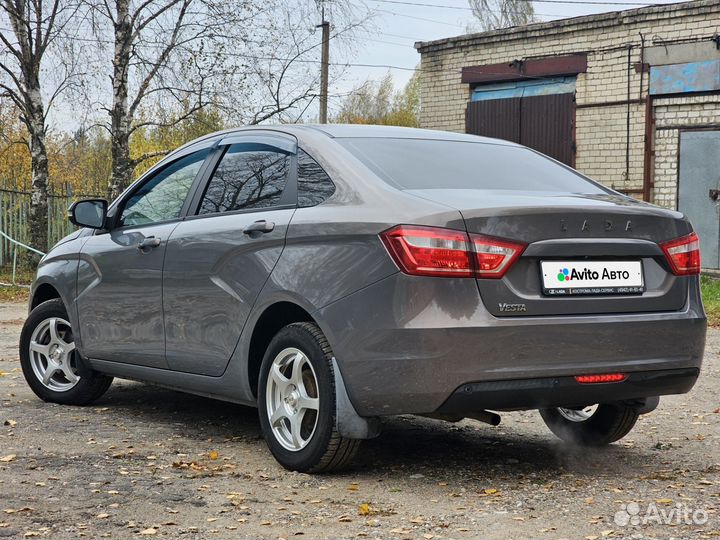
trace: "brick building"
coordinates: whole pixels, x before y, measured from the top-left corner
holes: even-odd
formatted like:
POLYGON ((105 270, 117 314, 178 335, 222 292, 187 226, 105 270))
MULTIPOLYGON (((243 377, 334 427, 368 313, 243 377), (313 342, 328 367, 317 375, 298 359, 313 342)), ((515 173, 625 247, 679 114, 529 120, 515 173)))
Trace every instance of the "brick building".
POLYGON ((513 140, 541 151, 618 190, 665 207, 678 208, 690 216, 703 241, 704 267, 720 268, 720 205, 720 39, 720 0, 695 1, 572 18, 415 44, 421 56, 421 126, 429 128, 472 133, 513 140))

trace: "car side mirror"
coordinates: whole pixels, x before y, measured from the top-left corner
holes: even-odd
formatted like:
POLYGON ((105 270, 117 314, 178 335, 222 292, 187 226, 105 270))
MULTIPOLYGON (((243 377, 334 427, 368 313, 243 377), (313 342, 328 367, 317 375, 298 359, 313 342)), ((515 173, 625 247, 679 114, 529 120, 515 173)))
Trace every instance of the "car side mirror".
POLYGON ((104 228, 106 221, 108 202, 102 199, 89 199, 75 202, 70 207, 68 211, 68 217, 72 224, 82 227, 87 227, 95 229, 100 229, 104 228))

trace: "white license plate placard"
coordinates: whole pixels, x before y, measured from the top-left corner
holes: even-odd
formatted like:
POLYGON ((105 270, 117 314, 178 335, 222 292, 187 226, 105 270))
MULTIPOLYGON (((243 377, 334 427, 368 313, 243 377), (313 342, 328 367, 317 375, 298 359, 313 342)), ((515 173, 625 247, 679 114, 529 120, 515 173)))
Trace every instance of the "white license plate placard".
POLYGON ((541 273, 544 294, 553 296, 570 295, 618 294, 639 294, 644 292, 644 285, 641 261, 540 261, 541 273))

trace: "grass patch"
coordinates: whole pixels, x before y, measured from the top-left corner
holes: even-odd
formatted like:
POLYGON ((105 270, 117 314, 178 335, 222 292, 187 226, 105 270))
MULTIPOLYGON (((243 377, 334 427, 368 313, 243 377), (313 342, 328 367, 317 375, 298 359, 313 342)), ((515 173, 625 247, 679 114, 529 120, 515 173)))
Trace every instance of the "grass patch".
POLYGON ((701 276, 701 287, 704 306, 708 317, 708 323, 712 326, 720 326, 720 279, 712 278, 708 276, 701 276))
MULTIPOLYGON (((13 286, 0 286, 0 302, 28 302, 29 289, 25 287, 13 286)), ((18 269, 15 278, 17 284, 30 285, 34 277, 35 272, 30 270, 18 269)), ((12 283, 12 266, 0 267, 0 282, 8 284, 12 283)))

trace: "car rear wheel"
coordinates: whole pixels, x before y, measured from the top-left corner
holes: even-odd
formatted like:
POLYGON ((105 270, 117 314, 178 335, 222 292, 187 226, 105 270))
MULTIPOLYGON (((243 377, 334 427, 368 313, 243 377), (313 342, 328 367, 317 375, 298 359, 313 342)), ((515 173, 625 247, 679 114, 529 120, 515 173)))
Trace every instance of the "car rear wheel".
POLYGON ((104 394, 112 383, 112 378, 86 369, 81 376, 80 371, 79 358, 73 335, 73 331, 65 307, 60 299, 54 299, 42 303, 32 310, 22 329, 20 340, 20 359, 24 377, 34 393, 44 401, 75 405, 85 405, 94 401, 104 394))
POLYGON ((597 404, 579 408, 553 408, 543 409, 539 411, 546 425, 561 440, 571 443, 586 446, 603 446, 621 439, 631 431, 639 416, 637 409, 619 404, 597 404))
POLYGON ((272 340, 265 354, 260 372, 258 391, 258 405, 260 421, 264 437, 272 454, 284 468, 301 472, 323 472, 339 469, 349 464, 357 451, 360 441, 341 437, 337 430, 335 385, 331 349, 321 330, 314 323, 304 322, 290 324, 281 330, 272 340))

